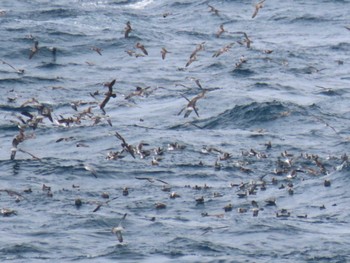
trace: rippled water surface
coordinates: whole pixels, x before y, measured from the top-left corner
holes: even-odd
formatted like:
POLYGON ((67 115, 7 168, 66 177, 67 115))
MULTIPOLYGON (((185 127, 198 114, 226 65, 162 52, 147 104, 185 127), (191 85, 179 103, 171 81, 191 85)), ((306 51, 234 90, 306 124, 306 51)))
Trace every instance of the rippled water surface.
POLYGON ((266 0, 254 19, 255 1, 185 1, 154 0, 116 1, 69 0, 49 1, 43 0, 23 1, 2 0, 0 4, 0 30, 2 38, 0 53, 0 139, 0 199, 1 219, 0 260, 12 262, 244 262, 346 262, 350 260, 349 197, 348 186, 350 182, 348 161, 350 114, 349 108, 350 60, 350 1, 288 1, 266 0), (103 107, 109 83, 113 81, 112 96, 103 107), (129 20, 132 29, 126 39, 124 30, 129 20), (138 42, 145 46, 148 56, 135 46, 138 42), (161 54, 162 47, 169 51, 163 61, 161 54), (38 50, 28 59, 37 40, 38 50), (115 232, 121 231, 123 242, 119 242, 115 232), (225 31, 217 36, 221 24, 225 31), (217 15, 210 6, 218 10, 217 15))

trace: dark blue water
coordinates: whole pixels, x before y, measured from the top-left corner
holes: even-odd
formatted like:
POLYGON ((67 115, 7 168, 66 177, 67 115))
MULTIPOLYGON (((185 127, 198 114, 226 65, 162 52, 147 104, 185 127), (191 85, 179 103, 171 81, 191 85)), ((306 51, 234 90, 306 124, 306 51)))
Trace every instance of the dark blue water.
POLYGON ((0 53, 0 139, 0 198, 1 219, 0 260, 12 262, 261 262, 348 262, 350 253, 349 167, 348 160, 350 115, 349 108, 350 60, 349 1, 285 1, 267 0, 255 18, 251 19, 254 9, 254 1, 170 1, 166 0, 110 1, 18 1, 2 0, 0 4, 0 32, 2 37, 0 53), (123 150, 117 131, 131 147, 143 143, 144 157, 135 152, 135 157, 123 150), (103 85, 114 80, 116 97, 111 97, 102 112, 100 106, 109 88, 103 85), (178 113, 204 89, 209 91, 195 103, 198 117, 194 111, 178 113), (121 222, 123 242, 119 242, 111 228, 117 227, 125 212, 127 217, 121 222), (197 52, 195 61, 186 67, 192 52, 204 41, 204 49, 197 52), (123 37, 126 21, 131 23, 132 30, 127 38, 123 37), (213 54, 230 43, 231 49, 214 58, 213 54), (128 97, 138 86, 145 89, 143 94, 128 97), (147 56, 134 46, 139 42, 149 51, 147 56), (110 152, 122 152, 116 160, 107 159, 110 152), (35 40, 40 49, 29 59, 35 40), (163 61, 160 52, 163 47, 170 51, 163 61), (40 109, 51 110, 52 122, 40 109), (225 30, 219 37, 215 36, 222 23, 225 30), (218 15, 210 11, 208 4, 220 10, 218 15), (163 155, 155 155, 154 148, 163 148, 163 155), (175 150, 168 149, 168 144, 181 145, 175 150), (236 32, 245 32, 251 42, 249 49, 244 34, 236 32), (156 203, 166 204, 165 209, 157 209, 156 203), (152 165, 152 158, 160 158, 158 165, 152 165), (172 199, 170 193, 175 191, 180 197, 172 199), (79 208, 75 204, 76 199, 83 201, 79 208), (130 194, 122 195, 126 186, 130 194), (101 55, 94 51, 96 47, 100 49, 101 55), (203 196, 204 202, 195 201, 203 196), (11 161, 11 152, 16 153, 11 161))

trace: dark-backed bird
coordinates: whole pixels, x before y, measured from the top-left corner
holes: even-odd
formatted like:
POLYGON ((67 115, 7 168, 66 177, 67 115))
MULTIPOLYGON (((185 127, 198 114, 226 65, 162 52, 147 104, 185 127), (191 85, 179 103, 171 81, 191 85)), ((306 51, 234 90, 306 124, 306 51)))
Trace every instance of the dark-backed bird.
POLYGON ((108 91, 105 95, 107 96, 105 98, 100 105, 100 109, 104 112, 102 113, 106 113, 104 109, 104 108, 112 96, 114 99, 116 96, 115 92, 114 94, 113 91, 113 87, 116 81, 115 78, 114 80, 108 83, 106 83, 103 85, 108 87, 108 91))
POLYGON ((167 53, 172 53, 166 50, 168 49, 162 48, 161 53, 163 61, 164 60, 166 56, 167 53))
POLYGON ((128 144, 122 136, 117 132, 115 132, 115 136, 120 140, 122 141, 121 146, 123 147, 123 151, 124 151, 128 152, 135 160, 135 151, 133 146, 128 144))
POLYGON ((140 49, 145 55, 148 55, 148 53, 144 46, 143 44, 142 46, 142 44, 138 42, 136 45, 136 48, 140 49))
POLYGON ((204 89, 203 91, 196 96, 190 100, 182 94, 181 94, 188 102, 187 106, 186 106, 177 114, 180 115, 185 109, 186 111, 184 117, 185 118, 186 118, 190 115, 192 111, 195 111, 196 115, 199 117, 198 111, 196 105, 197 101, 205 96, 205 95, 208 90, 204 89))
POLYGON ((131 24, 129 20, 126 24, 125 29, 125 33, 124 34, 125 38, 128 38, 130 33, 132 30, 131 24))
POLYGON ((47 117, 52 123, 53 121, 53 119, 51 113, 51 109, 49 107, 42 104, 40 104, 36 107, 38 107, 38 113, 42 116, 47 117))
POLYGON ((208 11, 216 15, 219 15, 219 10, 214 7, 213 6, 208 4, 208 7, 211 9, 208 11))

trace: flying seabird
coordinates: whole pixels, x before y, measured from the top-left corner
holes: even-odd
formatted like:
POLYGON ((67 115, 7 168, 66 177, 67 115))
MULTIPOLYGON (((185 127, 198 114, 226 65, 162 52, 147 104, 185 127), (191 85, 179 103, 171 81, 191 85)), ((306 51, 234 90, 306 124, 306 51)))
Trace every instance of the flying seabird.
POLYGON ((255 5, 255 9, 254 12, 252 16, 252 18, 256 18, 254 17, 258 14, 259 8, 260 10, 263 6, 263 2, 264 4, 265 0, 263 0, 259 2, 255 5))
POLYGON ((184 117, 185 118, 187 118, 193 110, 194 110, 197 116, 199 117, 198 110, 197 112, 196 104, 199 99, 203 98, 206 93, 209 90, 205 89, 203 91, 196 96, 190 100, 182 94, 180 95, 185 98, 188 102, 187 106, 182 109, 178 114, 179 116, 185 109, 186 111, 184 117))
POLYGON ((127 100, 134 96, 142 96, 146 95, 147 97, 148 93, 147 95, 147 90, 151 88, 151 86, 149 86, 145 88, 144 88, 137 86, 135 91, 132 92, 124 98, 126 99, 127 99, 127 100))
POLYGON ((204 50, 205 47, 204 46, 205 42, 201 42, 203 43, 198 44, 193 52, 191 53, 190 58, 190 59, 196 56, 197 52, 202 51, 200 50, 204 50))
MULTIPOLYGON (((103 205, 109 205, 107 204, 113 200, 117 199, 119 197, 115 197, 111 199, 110 199, 105 202, 98 202, 97 206, 96 207, 93 211, 93 213, 97 212, 103 205)), ((102 196, 103 194, 103 198, 109 198, 109 197, 108 193, 103 193, 102 196)))
POLYGON ((216 37, 218 38, 225 32, 227 31, 224 29, 224 25, 222 24, 221 24, 218 31, 217 30, 216 37))
POLYGON ((7 65, 12 68, 15 72, 19 74, 23 74, 24 73, 24 69, 18 69, 13 66, 10 64, 0 59, 0 62, 3 64, 7 65))
POLYGON ((123 241, 122 231, 124 230, 123 225, 122 227, 122 223, 125 219, 127 215, 127 214, 126 212, 120 221, 118 225, 118 226, 112 228, 112 233, 116 234, 117 237, 119 242, 122 243, 123 241))
POLYGON ((49 107, 42 104, 40 104, 36 107, 38 107, 38 111, 41 116, 46 117, 53 123, 53 119, 51 113, 51 109, 49 107))
POLYGON ((107 86, 109 90, 108 91, 105 95, 106 95, 105 99, 103 101, 100 105, 100 109, 105 113, 106 113, 104 109, 104 108, 112 96, 114 99, 116 96, 115 92, 114 94, 113 91, 113 87, 116 81, 114 78, 114 80, 108 83, 105 83, 104 86, 107 86))
POLYGON ((219 15, 219 10, 214 7, 213 6, 208 4, 208 7, 211 9, 208 11, 216 15, 219 15))
POLYGON ((148 55, 148 53, 144 46, 143 44, 142 46, 142 44, 138 42, 136 45, 136 48, 138 48, 146 55, 148 55))
POLYGON ((165 58, 167 53, 172 53, 168 51, 167 50, 167 49, 163 47, 161 51, 163 61, 165 58))
POLYGON ((217 57, 230 50, 230 49, 233 45, 235 43, 231 43, 227 45, 215 52, 212 57, 217 57))
POLYGON ((15 137, 12 141, 12 146, 13 148, 11 150, 11 155, 10 159, 13 160, 15 159, 15 157, 17 150, 17 146, 22 142, 25 140, 25 136, 24 131, 25 130, 21 129, 19 130, 19 134, 15 136, 15 137))
POLYGON ((122 141, 121 147, 122 145, 123 149, 124 150, 127 152, 135 159, 135 155, 133 146, 128 144, 122 136, 117 132, 115 132, 115 136, 122 141))
POLYGON ((93 47, 90 49, 96 52, 100 55, 102 56, 102 52, 101 54, 102 50, 102 49, 97 47, 93 47))
POLYGON ((33 55, 37 53, 39 49, 38 45, 38 41, 36 41, 35 40, 34 45, 31 49, 31 52, 29 56, 29 59, 32 59, 33 56, 35 56, 33 55))
POLYGON ((168 185, 170 184, 160 179, 155 178, 151 177, 135 177, 135 179, 142 180, 146 180, 150 182, 151 183, 155 183, 153 182, 158 181, 164 184, 168 185))
MULTIPOLYGON (((238 32, 234 32, 236 33, 243 34, 245 38, 246 39, 242 42, 246 42, 245 43, 248 49, 249 48, 250 48, 252 42, 248 36, 245 32, 240 31, 238 32)), ((238 42, 239 44, 243 45, 243 43, 238 42)))
POLYGON ((97 177, 97 173, 95 169, 90 165, 88 164, 84 164, 84 169, 91 172, 92 176, 93 174, 96 179, 97 177))
POLYGON ((187 62, 185 66, 186 67, 187 67, 195 61, 197 60, 197 56, 196 55, 192 55, 194 56, 191 56, 189 60, 187 62))

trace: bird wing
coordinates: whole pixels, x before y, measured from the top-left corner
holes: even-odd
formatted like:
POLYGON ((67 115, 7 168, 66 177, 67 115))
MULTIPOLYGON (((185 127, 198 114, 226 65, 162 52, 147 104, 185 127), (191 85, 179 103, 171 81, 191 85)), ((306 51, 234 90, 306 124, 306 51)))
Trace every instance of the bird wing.
POLYGON ((112 93, 113 92, 112 88, 114 85, 116 81, 116 79, 115 79, 108 84, 109 92, 112 93))
POLYGON ((115 136, 125 144, 127 144, 124 138, 117 132, 115 132, 115 136))
POLYGON ((198 112, 195 106, 193 106, 193 108, 197 116, 198 118, 199 116, 198 112))
POLYGON ((185 96, 186 95, 181 94, 180 95, 184 98, 189 102, 191 101, 185 96))
POLYGON ((186 108, 187 107, 183 107, 177 115, 178 115, 178 116, 182 114, 182 113, 186 108))
POLYGON ((104 108, 108 102, 110 98, 110 97, 111 96, 107 95, 100 105, 100 109, 104 111, 105 113, 104 108))

